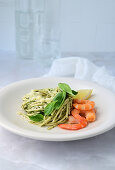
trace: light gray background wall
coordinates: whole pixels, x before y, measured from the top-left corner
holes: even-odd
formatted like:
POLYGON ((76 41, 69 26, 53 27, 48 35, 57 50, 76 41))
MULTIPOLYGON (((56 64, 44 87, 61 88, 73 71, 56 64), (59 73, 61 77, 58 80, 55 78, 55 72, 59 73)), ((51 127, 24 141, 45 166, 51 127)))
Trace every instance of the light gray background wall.
MULTIPOLYGON (((115 52, 115 0, 63 0, 61 1, 62 7, 62 15, 61 19, 62 27, 62 34, 61 41, 62 51, 65 52, 115 52)), ((0 50, 6 50, 15 51, 15 37, 14 16, 14 0, 0 0, 0 50)))

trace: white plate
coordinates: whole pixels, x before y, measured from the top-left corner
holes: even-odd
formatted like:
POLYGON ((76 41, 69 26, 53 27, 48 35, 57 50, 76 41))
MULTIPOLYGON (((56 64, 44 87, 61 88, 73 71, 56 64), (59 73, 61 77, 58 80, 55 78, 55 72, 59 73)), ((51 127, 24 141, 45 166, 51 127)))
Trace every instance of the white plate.
POLYGON ((93 83, 85 81, 78 80, 70 78, 36 78, 34 79, 25 80, 18 82, 14 83, 0 90, 0 125, 10 131, 19 135, 35 139, 49 141, 64 141, 75 140, 92 137, 105 132, 109 130, 114 127, 115 123, 115 97, 112 92, 93 83), (86 88, 93 89, 93 95, 91 99, 95 101, 97 109, 97 113, 96 114, 97 118, 95 122, 89 124, 86 128, 76 131, 74 131, 64 130, 57 127, 51 130, 47 130, 47 128, 43 127, 41 128, 35 125, 30 124, 27 120, 24 119, 19 115, 17 113, 20 109, 20 108, 22 101, 22 97, 32 89, 48 88, 52 87, 56 87, 59 82, 64 82, 69 84, 70 85, 72 89, 76 90, 86 88))

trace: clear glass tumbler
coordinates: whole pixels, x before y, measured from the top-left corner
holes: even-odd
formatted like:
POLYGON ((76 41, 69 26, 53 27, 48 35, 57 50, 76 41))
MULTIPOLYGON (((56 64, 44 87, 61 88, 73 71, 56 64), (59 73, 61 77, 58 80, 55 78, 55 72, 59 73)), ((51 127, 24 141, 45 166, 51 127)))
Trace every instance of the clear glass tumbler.
POLYGON ((44 8, 44 4, 45 0, 15 0, 15 15, 16 33, 16 47, 17 55, 22 58, 32 59, 36 57, 38 54, 37 50, 38 51, 36 47, 38 46, 39 42, 39 38, 41 29, 43 22, 44 8))
POLYGON ((47 63, 45 64, 51 63, 52 60, 56 58, 60 57, 60 6, 60 0, 15 0, 15 13, 16 33, 16 46, 17 56, 22 58, 29 59, 36 59, 42 63, 47 63))
POLYGON ((54 59, 56 58, 60 58, 61 54, 60 45, 60 12, 61 11, 60 9, 61 1, 59 0, 45 0, 44 12, 43 25, 43 29, 41 31, 39 45, 39 52, 38 59, 40 60, 44 60, 44 62, 50 62, 54 59))

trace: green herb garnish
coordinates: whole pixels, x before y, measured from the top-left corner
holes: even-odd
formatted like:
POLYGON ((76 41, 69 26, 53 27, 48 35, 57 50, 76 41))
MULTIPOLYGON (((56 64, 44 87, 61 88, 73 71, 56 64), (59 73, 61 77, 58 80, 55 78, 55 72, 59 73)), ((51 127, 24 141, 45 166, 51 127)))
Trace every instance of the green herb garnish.
POLYGON ((76 91, 72 90, 71 89, 69 85, 65 83, 59 83, 58 85, 61 90, 66 92, 71 95, 76 95, 78 93, 76 91))
POLYGON ((59 93, 54 97, 53 101, 57 101, 55 104, 55 109, 58 110, 60 108, 64 101, 66 97, 66 92, 63 91, 59 93))
POLYGON ((58 100, 54 101, 53 101, 46 106, 44 110, 45 115, 50 115, 55 108, 55 104, 57 101, 58 100))
POLYGON ((79 94, 77 93, 79 92, 77 92, 73 90, 72 89, 72 94, 75 95, 79 94))
POLYGON ((28 116, 30 119, 31 120, 35 122, 39 122, 43 120, 44 116, 42 114, 38 114, 36 115, 28 116))

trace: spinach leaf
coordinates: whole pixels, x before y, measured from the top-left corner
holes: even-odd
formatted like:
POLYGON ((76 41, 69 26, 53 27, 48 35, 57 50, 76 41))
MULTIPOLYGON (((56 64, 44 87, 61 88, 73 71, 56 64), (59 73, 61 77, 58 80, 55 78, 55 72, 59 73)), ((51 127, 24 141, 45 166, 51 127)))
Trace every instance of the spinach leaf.
POLYGON ((46 106, 44 110, 45 115, 50 115, 55 108, 55 103, 58 101, 56 100, 54 101, 53 101, 46 106))
POLYGON ((35 115, 29 116, 30 120, 35 121, 33 122, 38 122, 44 119, 43 118, 44 116, 42 114, 39 114, 35 115))

